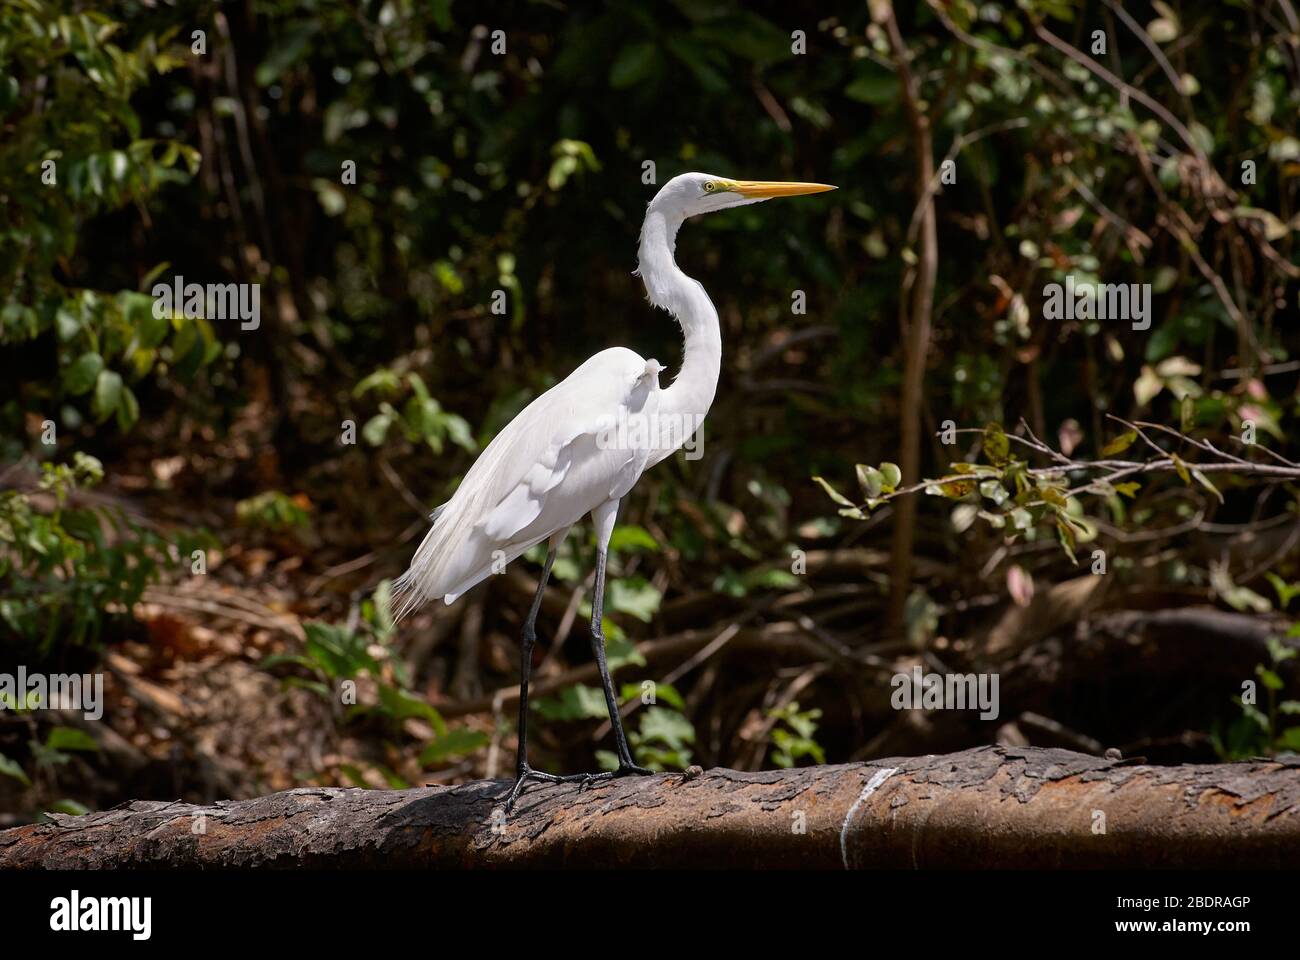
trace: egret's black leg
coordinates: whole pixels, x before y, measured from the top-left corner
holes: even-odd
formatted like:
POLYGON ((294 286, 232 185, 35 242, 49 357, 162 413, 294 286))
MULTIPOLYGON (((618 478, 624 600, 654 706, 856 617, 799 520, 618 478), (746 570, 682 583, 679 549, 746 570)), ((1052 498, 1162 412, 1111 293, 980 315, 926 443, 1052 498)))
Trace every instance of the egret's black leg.
POLYGON ((606 562, 607 556, 605 547, 601 546, 598 551, 592 607, 591 636, 592 649, 597 663, 603 686, 608 711, 615 736, 619 765, 617 771, 602 775, 591 775, 589 779, 602 779, 630 774, 650 774, 654 772, 638 766, 633 761, 623 727, 618 702, 606 661, 605 641, 602 628, 606 562))
POLYGON ((557 550, 557 546, 550 546, 538 587, 523 628, 521 643, 520 685, 516 779, 505 804, 506 811, 510 813, 528 778, 550 782, 560 782, 561 778, 530 769, 527 760, 527 728, 529 701, 528 696, 532 654, 536 639, 535 624, 557 550))

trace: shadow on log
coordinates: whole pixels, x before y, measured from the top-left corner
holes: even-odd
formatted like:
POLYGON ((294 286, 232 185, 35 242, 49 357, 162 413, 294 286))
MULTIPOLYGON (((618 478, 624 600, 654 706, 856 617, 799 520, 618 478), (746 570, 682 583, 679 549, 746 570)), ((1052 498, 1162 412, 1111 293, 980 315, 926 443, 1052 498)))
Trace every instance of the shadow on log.
POLYGON ((1270 761, 1154 767, 1055 749, 984 747, 953 754, 755 773, 716 769, 695 776, 664 774, 595 784, 529 786, 510 818, 499 807, 508 783, 495 780, 397 791, 307 787, 253 799, 198 806, 176 802, 139 801, 80 817, 53 815, 53 822, 0 832, 0 868, 323 868, 598 867, 781 868, 1282 867, 1300 862, 1300 764, 1270 761))

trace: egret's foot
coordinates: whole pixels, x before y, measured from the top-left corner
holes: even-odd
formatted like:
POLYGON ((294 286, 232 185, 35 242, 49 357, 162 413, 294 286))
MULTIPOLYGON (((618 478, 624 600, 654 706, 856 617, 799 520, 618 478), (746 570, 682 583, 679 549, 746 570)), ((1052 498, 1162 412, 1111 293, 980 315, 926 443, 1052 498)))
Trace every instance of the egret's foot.
POLYGON ((633 775, 652 775, 656 772, 631 764, 621 764, 616 770, 593 773, 580 774, 562 778, 564 782, 578 782, 580 786, 585 786, 590 784, 633 775))
POLYGON ((605 771, 596 773, 585 773, 573 775, 565 778, 567 782, 574 782, 578 784, 580 790, 584 787, 611 779, 614 775, 614 771, 605 771))
POLYGON ((563 776, 560 781, 566 783, 577 783, 581 786, 600 780, 609 778, 612 774, 608 772, 603 773, 581 773, 563 776))
POLYGON ((580 789, 591 784, 632 775, 652 775, 656 772, 631 764, 622 764, 615 770, 596 773, 583 773, 561 776, 543 772, 527 767, 519 774, 506 800, 505 813, 510 813, 522 792, 526 782, 532 780, 548 783, 577 783, 580 789))
POLYGON ((532 780, 548 783, 555 783, 566 782, 566 778, 536 770, 529 767, 525 767, 519 774, 508 795, 505 805, 505 813, 510 813, 522 792, 527 781, 532 780))

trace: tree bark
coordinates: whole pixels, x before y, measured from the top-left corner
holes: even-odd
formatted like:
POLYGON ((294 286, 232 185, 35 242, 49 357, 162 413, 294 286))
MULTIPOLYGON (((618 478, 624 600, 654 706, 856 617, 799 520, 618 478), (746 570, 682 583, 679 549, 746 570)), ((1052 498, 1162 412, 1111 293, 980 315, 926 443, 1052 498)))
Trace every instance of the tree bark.
POLYGON ((81 817, 52 815, 53 822, 0 831, 0 868, 267 868, 658 867, 696 868, 1279 867, 1300 863, 1300 763, 1273 761, 1154 767, 1043 748, 983 747, 947 755, 753 773, 726 770, 629 778, 590 785, 530 785, 509 818, 499 808, 508 783, 496 780, 395 791, 310 787, 207 806, 141 800, 81 817))

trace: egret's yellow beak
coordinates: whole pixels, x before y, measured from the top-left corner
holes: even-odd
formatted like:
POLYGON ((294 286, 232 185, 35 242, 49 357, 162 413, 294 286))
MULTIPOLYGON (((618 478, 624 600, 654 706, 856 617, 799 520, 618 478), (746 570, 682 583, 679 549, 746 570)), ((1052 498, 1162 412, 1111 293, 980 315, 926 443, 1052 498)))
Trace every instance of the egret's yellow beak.
POLYGON ((817 183, 764 181, 742 181, 733 181, 731 190, 747 198, 760 199, 795 196, 829 191, 837 189, 835 186, 817 183))

